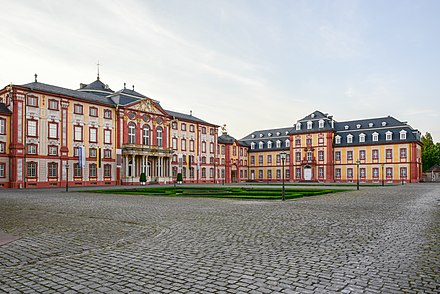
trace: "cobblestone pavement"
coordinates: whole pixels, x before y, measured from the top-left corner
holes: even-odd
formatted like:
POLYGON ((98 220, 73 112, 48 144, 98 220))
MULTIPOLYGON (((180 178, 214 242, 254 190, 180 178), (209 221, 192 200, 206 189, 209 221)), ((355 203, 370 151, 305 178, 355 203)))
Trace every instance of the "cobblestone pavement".
POLYGON ((428 184, 414 184, 402 186, 362 188, 358 191, 347 192, 288 201, 259 201, 107 195, 74 192, 66 193, 61 190, 0 190, 0 230, 21 238, 0 247, 0 292, 15 293, 300 293, 440 293, 440 185, 428 184))

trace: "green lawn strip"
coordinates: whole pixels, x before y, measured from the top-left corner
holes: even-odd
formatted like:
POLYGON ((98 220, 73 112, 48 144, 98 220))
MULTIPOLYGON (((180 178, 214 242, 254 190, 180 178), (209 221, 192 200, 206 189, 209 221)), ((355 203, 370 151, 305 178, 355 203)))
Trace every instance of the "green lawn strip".
MULTIPOLYGON (((355 187, 358 185, 355 183, 285 183, 285 186, 318 186, 316 187, 323 186, 332 186, 351 187, 355 187)), ((240 185, 245 185, 270 186, 280 186, 283 184, 280 182, 273 183, 257 182, 253 182, 249 183, 240 183, 240 185)), ((360 183, 359 186, 364 187, 378 187, 383 185, 381 183, 369 184, 364 183, 360 183)), ((385 183, 384 186, 396 186, 401 184, 395 183, 385 183)))
MULTIPOLYGON (((192 187, 185 187, 180 186, 176 187, 165 187, 122 189, 100 190, 91 191, 96 193, 111 194, 140 195, 173 196, 171 197, 196 197, 219 198, 261 199, 281 199, 281 193, 280 189, 267 188, 239 187, 200 187, 196 186, 192 187)), ((290 199, 311 196, 347 191, 349 191, 345 189, 294 189, 286 188, 285 193, 286 199, 290 199)))

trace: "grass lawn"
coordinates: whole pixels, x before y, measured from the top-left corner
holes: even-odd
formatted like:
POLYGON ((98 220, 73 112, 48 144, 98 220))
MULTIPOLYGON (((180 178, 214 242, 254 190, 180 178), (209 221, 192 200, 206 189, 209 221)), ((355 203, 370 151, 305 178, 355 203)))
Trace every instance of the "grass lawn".
MULTIPOLYGON (((168 187, 148 187, 129 189, 112 189, 88 191, 89 192, 108 194, 150 195, 178 197, 197 197, 220 198, 256 199, 274 200, 278 200, 282 198, 281 189, 273 188, 245 187, 209 187, 191 186, 187 187, 183 186, 168 187)), ((309 189, 299 189, 285 188, 285 198, 289 199, 333 193, 344 191, 351 191, 346 189, 317 189, 313 188, 309 189)))

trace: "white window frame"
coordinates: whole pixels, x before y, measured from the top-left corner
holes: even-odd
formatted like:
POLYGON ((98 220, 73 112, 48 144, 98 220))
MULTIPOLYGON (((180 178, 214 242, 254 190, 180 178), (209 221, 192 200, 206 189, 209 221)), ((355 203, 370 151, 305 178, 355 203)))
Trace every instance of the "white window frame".
POLYGON ((359 141, 360 143, 364 143, 365 141, 366 135, 364 133, 360 133, 362 134, 359 134, 359 141))
POLYGON ((386 134, 386 141, 391 141, 392 139, 392 134, 394 134, 390 131, 387 131, 386 134))
POLYGON ((407 136, 407 132, 408 131, 402 130, 398 133, 400 133, 400 140, 406 140, 407 136))
POLYGON ((377 142, 379 140, 378 137, 379 139, 379 134, 376 132, 375 131, 372 135, 372 140, 373 142, 377 142))

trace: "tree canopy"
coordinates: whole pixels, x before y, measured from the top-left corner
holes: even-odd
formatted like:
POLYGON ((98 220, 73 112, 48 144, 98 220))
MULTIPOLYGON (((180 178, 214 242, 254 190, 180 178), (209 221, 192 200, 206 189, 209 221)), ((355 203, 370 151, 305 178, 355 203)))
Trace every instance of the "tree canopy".
POLYGON ((431 135, 429 132, 425 132, 427 133, 421 138, 423 144, 422 155, 423 171, 427 170, 436 164, 440 164, 440 143, 434 143, 431 135))

